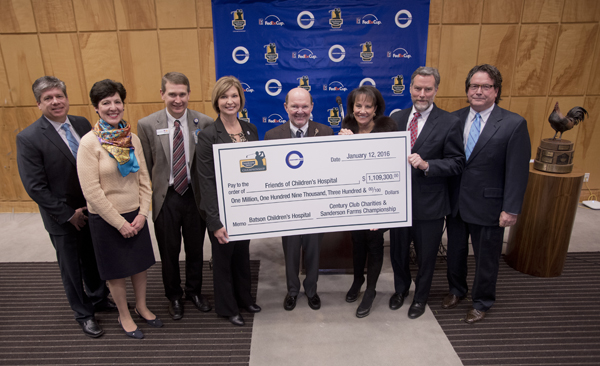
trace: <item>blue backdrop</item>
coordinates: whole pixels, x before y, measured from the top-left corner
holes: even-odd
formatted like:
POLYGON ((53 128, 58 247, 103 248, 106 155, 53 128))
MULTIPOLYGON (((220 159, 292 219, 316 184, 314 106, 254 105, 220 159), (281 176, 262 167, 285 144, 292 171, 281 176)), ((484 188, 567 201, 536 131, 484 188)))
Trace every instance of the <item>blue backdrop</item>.
POLYGON ((300 86, 310 91, 314 101, 313 120, 329 125, 336 131, 340 129, 342 112, 346 112, 347 97, 350 91, 364 84, 376 86, 386 101, 386 115, 397 109, 405 108, 411 104, 409 89, 411 73, 417 68, 425 65, 429 14, 429 0, 341 0, 327 5, 321 0, 264 0, 260 1, 242 0, 212 0, 216 76, 234 75, 240 80, 245 90, 246 105, 239 115, 257 126, 261 140, 265 132, 288 119, 284 106, 285 96, 290 89, 300 86), (336 97, 342 97, 343 111, 337 106, 336 97))

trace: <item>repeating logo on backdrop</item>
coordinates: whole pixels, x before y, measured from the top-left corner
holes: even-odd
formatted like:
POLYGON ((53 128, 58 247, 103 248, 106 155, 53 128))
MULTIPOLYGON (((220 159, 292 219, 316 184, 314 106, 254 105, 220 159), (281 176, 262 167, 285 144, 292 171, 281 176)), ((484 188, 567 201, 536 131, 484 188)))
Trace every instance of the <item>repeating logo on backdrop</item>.
POLYGON ((393 81, 392 90, 394 94, 402 94, 405 89, 404 80, 403 75, 397 75, 393 77, 392 76, 393 81))
POLYGON ((282 124, 287 122, 281 115, 277 114, 272 114, 267 117, 263 117, 263 123, 280 123, 282 124))
POLYGON ((248 116, 248 110, 245 108, 244 108, 238 112, 238 119, 244 121, 248 123, 250 123, 250 119, 248 116))
POLYGON ((400 28, 407 28, 412 22, 412 15, 408 10, 404 9, 399 11, 398 11, 395 16, 395 21, 396 25, 400 28))
POLYGON ((310 92, 311 88, 311 87, 309 84, 309 78, 307 75, 303 75, 303 76, 296 79, 299 80, 299 87, 304 89, 310 92))
POLYGON ((239 161, 240 165, 240 171, 243 173, 250 172, 265 171, 267 170, 266 159, 265 155, 263 151, 257 151, 253 154, 249 154, 243 159, 239 161))
POLYGON ((268 49, 266 55, 265 53, 265 58, 267 62, 273 64, 277 62, 278 56, 277 52, 276 51, 276 47, 275 43, 268 43, 270 44, 263 46, 268 49))
POLYGON ((371 41, 369 41, 362 44, 361 43, 362 51, 360 54, 361 59, 366 62, 372 61, 373 56, 374 58, 374 53, 372 49, 372 45, 371 41))
POLYGON ((405 58, 403 59, 408 59, 412 57, 404 48, 396 48, 395 50, 387 52, 387 57, 389 58, 400 59, 405 58))
POLYGON ((253 93, 254 91, 255 90, 246 83, 242 82, 241 83, 244 93, 253 93))
POLYGON ((325 84, 323 86, 323 90, 325 91, 329 91, 344 92, 348 90, 341 82, 337 81, 334 81, 328 84, 329 85, 325 84))
POLYGON ((233 17, 232 24, 235 30, 243 30, 246 24, 246 22, 244 19, 244 14, 242 9, 237 9, 236 11, 232 11, 233 17))
POLYGON ((303 48, 297 52, 293 52, 292 54, 292 58, 303 59, 307 59, 305 60, 311 59, 315 59, 318 57, 309 49, 303 48))
POLYGON ((331 126, 339 126, 341 121, 341 118, 338 107, 333 107, 335 108, 328 109, 329 114, 328 121, 331 126))
POLYGON ((314 15, 309 11, 303 11, 298 14, 297 19, 297 23, 299 27, 303 29, 307 29, 311 28, 314 24, 315 20, 314 15))
POLYGON ((232 58, 235 63, 239 64, 243 64, 247 62, 250 56, 249 52, 248 52, 247 48, 246 48, 242 46, 237 46, 239 47, 235 47, 232 53, 232 58))
POLYGON ((368 14, 360 18, 356 18, 356 22, 357 24, 368 25, 381 25, 381 21, 374 15, 372 14, 368 14))
POLYGON ((329 21, 329 22, 332 28, 337 29, 341 28, 342 24, 343 24, 343 20, 341 16, 341 10, 340 8, 336 8, 328 11, 331 13, 331 17, 329 21))
POLYGON ((283 26, 285 23, 280 20, 280 18, 275 15, 269 15, 263 19, 261 17, 259 20, 259 25, 272 26, 272 25, 283 26))

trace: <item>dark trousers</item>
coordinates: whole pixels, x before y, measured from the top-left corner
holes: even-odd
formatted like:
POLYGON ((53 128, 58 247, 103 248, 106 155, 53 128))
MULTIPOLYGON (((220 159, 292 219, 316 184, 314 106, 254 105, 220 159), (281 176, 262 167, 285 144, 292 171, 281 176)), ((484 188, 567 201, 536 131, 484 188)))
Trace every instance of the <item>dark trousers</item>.
POLYGON ((307 297, 313 297, 317 292, 317 286, 319 266, 320 248, 320 242, 323 234, 308 234, 306 235, 298 235, 282 237, 282 243, 284 254, 286 269, 286 277, 288 294, 291 296, 297 296, 300 291, 300 282, 299 277, 301 250, 304 249, 304 261, 306 269, 306 276, 303 285, 307 297))
POLYGON ((213 271, 215 312, 221 316, 233 316, 239 314, 239 307, 247 307, 255 303, 251 293, 251 278, 249 252, 249 240, 239 241, 234 241, 224 244, 220 244, 212 232, 209 231, 209 236, 211 243, 213 263, 213 271))
POLYGON ((106 286, 105 281, 101 280, 97 267, 96 260, 88 224, 81 231, 66 235, 54 235, 50 234, 51 241, 56 251, 57 259, 61 274, 61 276, 67 299, 71 307, 74 312, 75 318, 78 322, 83 322, 94 317, 94 305, 99 304, 105 301, 109 291, 106 286))
POLYGON ((415 289, 414 302, 426 303, 429 295, 438 252, 443 230, 444 218, 433 220, 413 220, 412 227, 395 228, 391 230, 390 237, 390 253, 394 276, 394 282, 395 292, 399 294, 407 294, 410 288, 412 279, 410 269, 410 244, 413 242, 417 258, 418 271, 415 281, 415 289))
POLYGON ((383 245, 384 241, 383 237, 385 230, 369 231, 371 230, 361 230, 357 231, 352 231, 351 235, 353 246, 353 256, 354 278, 355 283, 364 283, 364 273, 365 263, 367 266, 367 290, 374 291, 383 265, 384 251, 383 245))
POLYGON ((468 244, 469 234, 471 237, 476 264, 473 285, 471 291, 473 306, 476 310, 487 311, 495 301, 496 285, 499 268, 499 262, 502 250, 504 232, 504 228, 497 226, 483 226, 464 222, 459 214, 455 217, 447 216, 448 245, 447 250, 448 268, 447 275, 450 293, 460 297, 466 295, 468 291, 467 280, 467 259, 469 251, 468 244))
POLYGON ((186 275, 185 290, 186 295, 200 295, 202 284, 203 252, 203 245, 206 227, 206 223, 201 217, 195 201, 191 185, 183 196, 179 195, 171 186, 168 190, 162 207, 154 224, 155 232, 162 263, 162 276, 166 297, 171 301, 181 299, 183 294, 180 275, 179 260, 182 236, 186 255, 185 260, 186 275))

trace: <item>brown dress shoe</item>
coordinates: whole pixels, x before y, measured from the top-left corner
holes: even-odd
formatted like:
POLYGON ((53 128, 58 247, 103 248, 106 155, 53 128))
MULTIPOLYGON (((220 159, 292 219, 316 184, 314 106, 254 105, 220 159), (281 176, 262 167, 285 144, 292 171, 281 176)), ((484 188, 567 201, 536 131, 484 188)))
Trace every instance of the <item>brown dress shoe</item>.
POLYGON ((467 315, 465 321, 466 323, 470 324, 483 320, 485 317, 486 313, 485 311, 481 311, 473 308, 467 312, 467 315))
POLYGON ((451 309, 456 307, 459 303, 459 302, 465 298, 465 296, 459 297, 451 293, 450 293, 443 299, 442 308, 445 309, 451 309))

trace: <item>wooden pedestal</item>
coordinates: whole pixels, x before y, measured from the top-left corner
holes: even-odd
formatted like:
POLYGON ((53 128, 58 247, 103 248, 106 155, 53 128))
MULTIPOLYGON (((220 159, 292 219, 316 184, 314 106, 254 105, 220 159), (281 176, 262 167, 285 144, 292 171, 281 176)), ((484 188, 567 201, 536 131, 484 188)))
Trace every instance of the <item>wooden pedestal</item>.
POLYGON ((583 181, 583 173, 574 171, 566 174, 547 173, 530 168, 529 179, 522 210, 516 223, 510 230, 505 260, 513 268, 525 274, 542 277, 555 277, 561 275, 563 270, 583 181))

